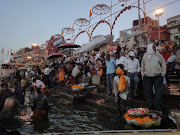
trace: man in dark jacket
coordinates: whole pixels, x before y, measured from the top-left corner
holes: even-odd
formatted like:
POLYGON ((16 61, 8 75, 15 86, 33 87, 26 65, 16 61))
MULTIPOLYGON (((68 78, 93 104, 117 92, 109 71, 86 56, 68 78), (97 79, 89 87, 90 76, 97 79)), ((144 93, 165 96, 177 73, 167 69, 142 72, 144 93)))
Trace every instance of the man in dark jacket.
POLYGON ((19 99, 18 99, 21 105, 24 105, 24 99, 25 101, 24 96, 21 90, 21 87, 19 87, 17 82, 14 82, 13 86, 14 90, 14 92, 18 92, 19 94, 19 99))
POLYGON ((49 108, 47 98, 46 96, 42 94, 41 89, 42 88, 37 88, 37 95, 34 96, 31 103, 31 108, 33 112, 34 110, 32 117, 33 120, 36 121, 41 118, 48 119, 48 112, 49 108))

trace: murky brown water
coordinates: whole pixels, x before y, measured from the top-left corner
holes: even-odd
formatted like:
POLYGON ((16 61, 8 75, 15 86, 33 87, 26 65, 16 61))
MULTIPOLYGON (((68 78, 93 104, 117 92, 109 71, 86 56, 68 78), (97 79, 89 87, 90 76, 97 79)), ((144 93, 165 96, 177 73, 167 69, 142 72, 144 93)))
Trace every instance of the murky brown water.
MULTIPOLYGON (((100 108, 96 106, 89 105, 85 103, 67 104, 67 105, 60 103, 58 98, 55 98, 50 96, 48 97, 51 108, 51 109, 49 113, 49 121, 39 121, 38 123, 34 124, 32 123, 31 114, 32 112, 30 108, 27 109, 27 114, 25 115, 16 117, 14 120, 10 121, 6 121, 1 123, 4 127, 10 130, 18 130, 21 132, 33 134, 31 133, 54 133, 78 131, 83 131, 112 130, 123 129, 123 124, 121 124, 119 119, 117 119, 117 115, 111 112, 109 112, 100 108)), ((28 101, 27 97, 26 100, 28 101)))
MULTIPOLYGON (((32 112, 30 108, 27 108, 27 111, 25 115, 21 116, 15 116, 15 119, 10 121, 1 121, 0 124, 1 125, 9 130, 17 130, 21 132, 32 134, 39 133, 62 133, 66 132, 85 131, 96 131, 113 130, 130 129, 134 129, 131 127, 127 126, 124 119, 120 119, 117 115, 116 113, 111 110, 108 111, 101 108, 101 107, 90 105, 84 102, 73 104, 62 104, 60 98, 56 98, 51 96, 48 96, 49 104, 51 108, 50 112, 49 113, 49 121, 38 121, 36 124, 32 123, 32 119, 31 118, 32 112)), ((164 121, 160 128, 175 128, 175 124, 170 124, 169 121, 164 121)), ((26 102, 29 102, 29 98, 27 96, 26 98, 26 102)))

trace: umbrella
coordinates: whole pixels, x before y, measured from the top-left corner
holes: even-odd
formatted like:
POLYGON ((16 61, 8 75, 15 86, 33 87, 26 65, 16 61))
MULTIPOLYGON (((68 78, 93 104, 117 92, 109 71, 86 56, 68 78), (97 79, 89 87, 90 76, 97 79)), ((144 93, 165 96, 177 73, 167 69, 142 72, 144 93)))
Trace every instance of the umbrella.
MULTIPOLYGON (((59 46, 59 48, 78 48, 82 46, 72 43, 66 43, 61 46, 59 46)), ((71 50, 71 58, 72 56, 72 49, 71 50)))
POLYGON ((56 58, 65 56, 66 55, 59 53, 55 53, 57 54, 52 54, 47 57, 47 60, 54 59, 56 58))
POLYGON ((28 66, 32 64, 31 63, 34 61, 30 61, 31 62, 28 62, 24 65, 28 66))
POLYGON ((57 47, 61 48, 78 48, 82 46, 72 43, 66 43, 60 46, 57 47))
POLYGON ((21 67, 17 70, 26 70, 28 68, 26 67, 21 67))
POLYGON ((38 62, 34 62, 29 65, 39 65, 39 63, 38 62))
POLYGON ((88 43, 79 50, 81 54, 82 53, 87 52, 94 50, 94 49, 102 46, 110 42, 114 39, 114 36, 112 35, 108 35, 102 36, 104 35, 98 35, 100 36, 96 36, 88 43))
POLYGON ((40 63, 39 66, 41 67, 45 67, 46 61, 44 61, 40 63))

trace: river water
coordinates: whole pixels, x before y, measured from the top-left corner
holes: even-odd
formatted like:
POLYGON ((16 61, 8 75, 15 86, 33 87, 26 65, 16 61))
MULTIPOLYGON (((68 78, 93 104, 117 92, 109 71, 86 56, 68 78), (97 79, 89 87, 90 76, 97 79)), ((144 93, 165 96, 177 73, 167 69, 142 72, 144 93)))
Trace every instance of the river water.
MULTIPOLYGON (((105 110, 100 107, 95 106, 84 103, 68 104, 62 104, 59 99, 60 98, 56 98, 49 96, 48 98, 51 109, 49 113, 49 121, 40 121, 34 124, 31 118, 32 112, 30 108, 27 108, 27 111, 25 115, 19 116, 14 119, 15 120, 1 122, 1 126, 2 125, 9 130, 17 130, 21 132, 33 134, 36 133, 61 133, 65 132, 82 131, 89 131, 110 130, 118 130, 123 129, 123 125, 118 118, 116 113, 114 112, 105 110)), ((28 98, 26 98, 26 101, 28 101, 28 98)))
MULTIPOLYGON (((0 125, 4 127, 9 130, 17 130, 24 133, 35 134, 40 133, 63 133, 67 132, 88 131, 98 131, 115 130, 130 129, 134 129, 131 127, 127 127, 125 120, 118 117, 117 112, 112 110, 105 110, 101 107, 96 106, 88 104, 87 103, 83 101, 79 103, 73 104, 63 104, 61 99, 60 98, 49 95, 48 97, 50 108, 51 108, 49 114, 49 120, 47 121, 38 121, 37 123, 33 123, 31 118, 32 112, 30 108, 27 108, 27 109, 25 114, 20 116, 15 116, 15 119, 10 121, 0 121, 0 125)), ((173 124, 170 124, 171 121, 166 121, 161 124, 161 129, 173 128, 177 127, 173 124)), ((29 93, 27 91, 26 96, 26 102, 25 104, 29 102, 29 98, 28 97, 29 93)))

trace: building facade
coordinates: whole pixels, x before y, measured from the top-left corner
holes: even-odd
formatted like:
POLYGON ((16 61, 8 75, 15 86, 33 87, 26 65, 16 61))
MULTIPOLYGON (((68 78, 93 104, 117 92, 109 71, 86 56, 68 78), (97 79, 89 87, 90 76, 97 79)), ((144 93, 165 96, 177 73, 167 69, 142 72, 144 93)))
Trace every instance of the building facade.
POLYGON ((167 19, 167 27, 170 32, 170 40, 175 42, 175 44, 180 45, 180 15, 178 15, 168 18, 167 19))
MULTIPOLYGON (((156 28, 157 30, 158 25, 158 21, 156 20, 154 20, 148 16, 147 18, 146 16, 146 25, 145 22, 144 18, 141 18, 141 31, 145 31, 145 27, 146 28, 146 32, 149 34, 155 30, 156 28)), ((138 20, 134 20, 132 24, 132 27, 135 28, 136 27, 135 31, 136 30, 140 29, 139 28, 139 20, 137 19, 138 20)))
MULTIPOLYGON (((142 30, 139 30, 139 21, 138 19, 133 21, 132 24, 132 28, 120 31, 120 34, 119 43, 121 47, 124 47, 125 45, 130 48, 135 44, 139 46, 140 47, 144 47, 150 42, 156 42, 154 41, 159 40, 158 27, 158 21, 153 19, 149 17, 146 17, 146 24, 143 17, 142 19, 141 17, 141 25, 140 29, 142 30)), ((165 41, 169 41, 170 39, 170 33, 167 27, 167 25, 162 25, 164 26, 160 26, 160 40, 164 42, 165 41)))
MULTIPOLYGON (((160 36, 161 42, 170 41, 170 33, 167 27, 167 25, 162 25, 164 26, 160 26, 160 36)), ((154 42, 159 39, 159 37, 158 28, 155 28, 157 29, 153 29, 155 30, 151 32, 151 38, 150 38, 152 42, 154 42)))

